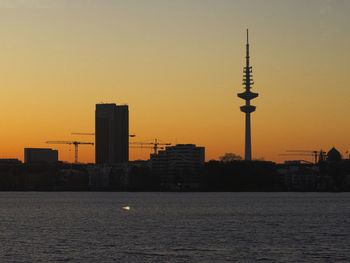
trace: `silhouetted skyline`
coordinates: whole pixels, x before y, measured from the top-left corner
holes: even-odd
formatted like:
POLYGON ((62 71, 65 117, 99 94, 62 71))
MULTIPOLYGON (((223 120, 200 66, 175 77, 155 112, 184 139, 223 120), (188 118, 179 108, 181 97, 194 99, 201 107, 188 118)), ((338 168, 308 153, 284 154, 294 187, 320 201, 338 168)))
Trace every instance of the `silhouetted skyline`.
MULTIPOLYGON (((221 0, 215 1, 184 0, 172 1, 151 0, 147 1, 57 1, 28 1, 0 1, 0 29, 2 33, 0 69, 2 73, 0 106, 1 118, 0 158, 23 158, 23 148, 47 147, 46 140, 83 140, 87 138, 70 135, 76 131, 94 132, 94 105, 101 102, 133 105, 130 111, 130 128, 139 141, 149 141, 155 138, 174 143, 191 143, 206 146, 206 160, 217 159, 228 151, 244 157, 242 113, 236 109, 243 104, 235 95, 241 87, 243 55, 245 51, 245 29, 249 28, 251 35, 250 47, 257 89, 261 96, 253 103, 259 110, 255 112, 252 129, 254 158, 281 162, 286 158, 278 155, 289 149, 329 149, 334 146, 343 154, 350 149, 348 137, 350 125, 343 117, 349 115, 348 99, 350 95, 348 75, 350 32, 350 1, 262 1, 258 0, 238 1, 221 0)), ((74 146, 57 145, 62 160, 74 161, 74 146)), ((93 147, 80 147, 79 160, 83 162, 94 162, 93 147)), ((131 148, 130 159, 147 159, 150 151, 131 148)))

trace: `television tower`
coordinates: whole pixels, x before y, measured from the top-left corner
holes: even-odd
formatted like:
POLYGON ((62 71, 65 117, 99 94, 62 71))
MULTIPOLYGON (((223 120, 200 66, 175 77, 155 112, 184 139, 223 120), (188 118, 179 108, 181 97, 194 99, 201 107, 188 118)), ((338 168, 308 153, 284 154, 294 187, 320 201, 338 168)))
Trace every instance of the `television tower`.
POLYGON ((250 100, 254 99, 254 98, 258 97, 258 93, 255 93, 250 91, 252 87, 251 87, 254 83, 252 77, 252 68, 249 63, 249 49, 248 32, 248 28, 247 30, 247 34, 246 55, 246 66, 244 67, 243 74, 244 72, 243 79, 243 83, 245 90, 244 92, 240 93, 237 94, 239 98, 243 99, 247 102, 246 103, 245 105, 240 107, 240 110, 245 113, 246 120, 245 123, 246 127, 245 128, 245 160, 250 161, 251 161, 252 157, 251 156, 251 126, 250 113, 254 112, 256 108, 255 106, 251 105, 250 104, 250 100))

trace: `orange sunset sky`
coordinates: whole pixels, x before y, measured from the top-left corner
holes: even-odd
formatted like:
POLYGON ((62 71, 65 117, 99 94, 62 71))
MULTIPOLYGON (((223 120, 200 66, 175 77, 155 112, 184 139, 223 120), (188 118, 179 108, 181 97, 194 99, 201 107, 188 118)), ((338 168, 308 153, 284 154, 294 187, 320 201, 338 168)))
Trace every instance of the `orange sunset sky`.
MULTIPOLYGON (((260 96, 251 102, 258 108, 252 115, 252 157, 281 162, 287 157, 278 155, 286 150, 329 150, 333 145, 345 156, 350 147, 349 137, 350 131, 349 115, 350 111, 349 65, 350 57, 350 1, 302 0, 289 1, 279 0, 132 0, 128 1, 98 0, 0 0, 0 113, 0 158, 23 158, 23 147, 51 147, 59 150, 59 160, 74 161, 74 146, 44 144, 49 140, 69 140, 94 141, 93 137, 71 135, 71 132, 94 132, 94 112, 96 103, 109 102, 129 105, 130 132, 137 135, 130 141, 149 141, 156 138, 173 143, 191 143, 206 147, 206 160, 216 159, 228 151, 244 156, 244 115, 238 108, 245 103, 236 94, 243 91, 242 72, 245 61, 245 29, 250 28, 251 63, 253 67, 254 89, 260 96)), ((79 147, 79 162, 94 162, 94 148, 88 145, 79 147)), ((148 159, 151 149, 130 149, 130 159, 148 159)))

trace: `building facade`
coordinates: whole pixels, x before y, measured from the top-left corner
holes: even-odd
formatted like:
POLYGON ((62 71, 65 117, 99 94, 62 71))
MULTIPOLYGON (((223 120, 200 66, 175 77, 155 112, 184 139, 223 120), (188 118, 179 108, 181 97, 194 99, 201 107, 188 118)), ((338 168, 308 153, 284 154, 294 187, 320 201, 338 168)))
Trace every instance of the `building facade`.
POLYGON ((166 189, 175 190, 180 190, 176 188, 191 189, 195 189, 199 187, 199 177, 205 162, 205 147, 198 147, 193 144, 178 144, 175 146, 170 146, 165 149, 160 151, 156 154, 151 154, 150 165, 153 173, 159 176, 163 185, 166 189))
POLYGON ((24 151, 24 163, 54 163, 58 161, 58 150, 53 150, 50 148, 25 148, 24 151))
POLYGON ((129 113, 127 105, 105 104, 96 104, 95 119, 95 160, 96 164, 115 164, 128 162, 129 158, 129 113))

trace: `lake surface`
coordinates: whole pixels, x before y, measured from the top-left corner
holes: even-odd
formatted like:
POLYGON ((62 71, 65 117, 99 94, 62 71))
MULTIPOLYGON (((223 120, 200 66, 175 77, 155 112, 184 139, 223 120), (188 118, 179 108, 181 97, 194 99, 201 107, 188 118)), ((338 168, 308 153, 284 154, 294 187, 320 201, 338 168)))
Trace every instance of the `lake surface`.
POLYGON ((63 192, 0 192, 0 262, 350 262, 350 193, 149 193, 63 192), (124 206, 131 206, 130 210, 123 209, 124 206))

